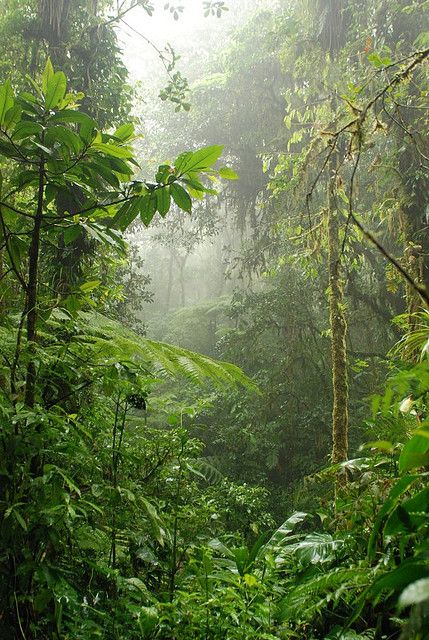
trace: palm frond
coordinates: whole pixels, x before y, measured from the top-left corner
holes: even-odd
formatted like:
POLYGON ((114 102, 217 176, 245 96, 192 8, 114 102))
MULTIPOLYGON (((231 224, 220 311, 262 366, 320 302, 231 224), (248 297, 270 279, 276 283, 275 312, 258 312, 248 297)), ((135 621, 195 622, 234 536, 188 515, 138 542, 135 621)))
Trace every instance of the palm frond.
POLYGON ((429 352, 429 313, 426 309, 412 314, 404 314, 398 317, 396 321, 404 332, 404 336, 398 341, 391 351, 392 355, 406 360, 409 354, 420 355, 420 359, 428 358, 429 352))
POLYGON ((293 543, 284 548, 284 555, 293 555, 295 559, 301 566, 320 565, 335 561, 337 552, 345 547, 347 540, 333 538, 330 534, 324 533, 315 533, 307 534, 303 539, 293 543))
POLYGON ((323 612, 328 607, 336 607, 340 602, 347 603, 355 600, 357 594, 372 582, 372 572, 367 566, 356 567, 336 568, 327 572, 321 572, 309 579, 303 581, 291 589, 279 605, 278 617, 281 622, 294 621, 294 623, 307 622, 323 612))

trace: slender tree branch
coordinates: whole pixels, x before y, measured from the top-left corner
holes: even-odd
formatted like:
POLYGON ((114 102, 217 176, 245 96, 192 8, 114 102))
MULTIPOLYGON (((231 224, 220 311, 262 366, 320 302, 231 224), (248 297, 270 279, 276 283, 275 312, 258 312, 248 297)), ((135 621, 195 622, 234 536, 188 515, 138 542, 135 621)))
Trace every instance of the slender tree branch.
POLYGON ((12 269, 20 284, 25 293, 27 290, 27 284, 15 263, 14 257, 7 242, 9 234, 2 214, 0 210, 0 222, 2 229, 3 235, 6 241, 5 246, 8 254, 12 269))

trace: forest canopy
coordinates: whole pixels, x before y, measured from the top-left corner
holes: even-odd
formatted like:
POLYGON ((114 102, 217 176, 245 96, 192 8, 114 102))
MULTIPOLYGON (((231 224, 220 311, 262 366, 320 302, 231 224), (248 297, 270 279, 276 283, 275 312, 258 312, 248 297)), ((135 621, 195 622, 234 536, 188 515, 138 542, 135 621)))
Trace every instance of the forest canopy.
POLYGON ((428 0, 207 0, 163 2, 132 0, 6 0, 0 9, 0 638, 7 640, 275 640, 429 640, 429 233, 429 4, 428 0))

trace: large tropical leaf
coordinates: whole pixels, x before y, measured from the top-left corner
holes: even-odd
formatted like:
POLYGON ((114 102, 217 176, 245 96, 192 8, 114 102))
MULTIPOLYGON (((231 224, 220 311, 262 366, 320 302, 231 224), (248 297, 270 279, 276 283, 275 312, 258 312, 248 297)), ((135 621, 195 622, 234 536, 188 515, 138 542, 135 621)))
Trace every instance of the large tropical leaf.
POLYGON ((354 566, 337 568, 324 572, 317 573, 312 577, 297 584, 292 588, 281 602, 278 611, 278 619, 283 622, 290 620, 295 622, 308 621, 318 615, 323 615, 323 610, 328 607, 331 609, 336 607, 341 602, 353 602, 362 589, 366 587, 371 583, 374 572, 367 567, 354 566))

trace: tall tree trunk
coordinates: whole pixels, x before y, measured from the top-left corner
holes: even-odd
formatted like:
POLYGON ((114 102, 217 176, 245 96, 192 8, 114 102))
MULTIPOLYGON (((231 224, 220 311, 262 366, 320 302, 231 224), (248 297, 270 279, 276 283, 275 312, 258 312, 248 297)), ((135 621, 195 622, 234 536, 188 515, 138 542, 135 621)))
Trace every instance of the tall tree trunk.
MULTIPOLYGON (((329 303, 329 317, 331 336, 332 381, 333 397, 332 420, 332 439, 333 443, 331 457, 333 463, 343 462, 348 456, 348 396, 347 351, 346 343, 347 327, 344 306, 344 295, 341 268, 341 245, 339 235, 338 213, 336 205, 336 163, 333 155, 339 152, 338 148, 333 154, 329 163, 327 227, 328 235, 329 303)), ((342 45, 346 32, 346 24, 350 0, 318 0, 312 4, 313 8, 314 26, 318 33, 318 41, 323 49, 329 54, 330 64, 335 65, 337 54, 342 45)), ((332 125, 335 129, 337 102, 334 91, 331 101, 331 108, 335 118, 332 125)))
POLYGON ((347 363, 347 351, 346 342, 347 326, 345 314, 343 285, 341 269, 341 257, 340 252, 341 248, 339 235, 338 214, 335 203, 335 178, 331 177, 328 189, 328 253, 329 275, 329 316, 331 335, 332 382, 333 394, 332 425, 332 463, 344 462, 348 457, 348 401, 349 397, 347 363))
POLYGON ((189 256, 189 252, 182 256, 175 252, 174 257, 179 269, 179 274, 180 296, 180 306, 184 307, 186 303, 185 286, 185 268, 187 260, 189 256))
POLYGON ((170 254, 168 268, 167 294, 166 297, 166 311, 168 312, 170 308, 171 301, 171 297, 173 281, 173 267, 174 257, 173 252, 174 251, 170 250, 170 254))
MULTIPOLYGON (((401 137, 399 141, 404 148, 406 141, 408 145, 400 156, 399 168, 402 178, 402 205, 400 215, 401 230, 404 241, 404 260, 406 268, 417 284, 423 285, 429 292, 429 240, 427 214, 429 203, 428 191, 429 183, 427 178, 419 174, 420 159, 412 145, 401 137)), ((410 330, 414 325, 413 315, 422 305, 422 299, 411 286, 406 285, 406 309, 410 319, 410 330)))
POLYGON ((185 294, 185 284, 184 271, 187 258, 187 256, 184 256, 180 261, 179 275, 180 281, 180 294, 181 307, 185 306, 186 299, 185 294))

